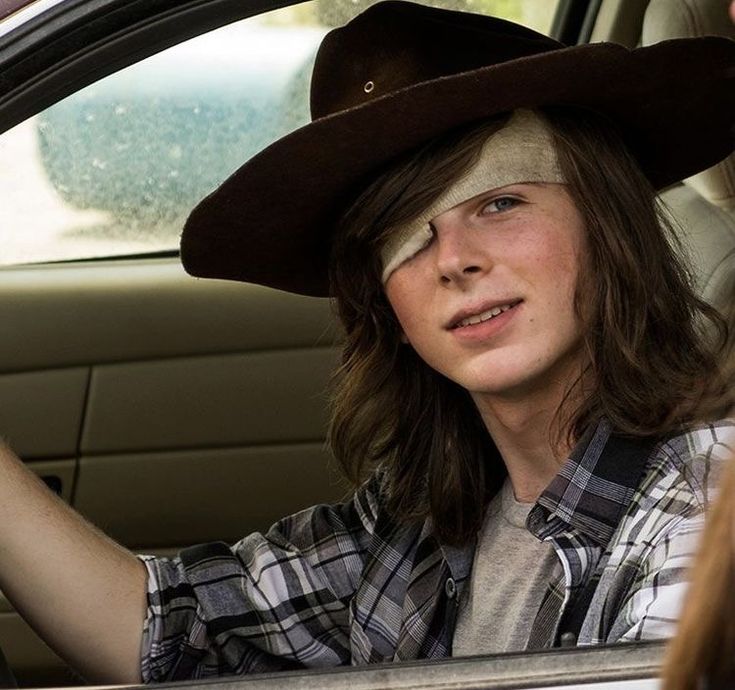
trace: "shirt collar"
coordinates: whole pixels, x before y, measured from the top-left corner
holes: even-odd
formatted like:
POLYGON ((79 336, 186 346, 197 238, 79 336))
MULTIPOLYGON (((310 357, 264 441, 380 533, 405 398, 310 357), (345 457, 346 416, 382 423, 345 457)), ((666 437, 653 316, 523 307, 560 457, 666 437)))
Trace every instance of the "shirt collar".
POLYGON ((624 512, 630 504, 644 472, 653 444, 653 440, 628 439, 614 435, 609 421, 603 418, 595 427, 590 428, 575 447, 557 475, 540 496, 527 521, 528 529, 541 540, 571 527, 587 535, 604 547, 608 544, 624 512))

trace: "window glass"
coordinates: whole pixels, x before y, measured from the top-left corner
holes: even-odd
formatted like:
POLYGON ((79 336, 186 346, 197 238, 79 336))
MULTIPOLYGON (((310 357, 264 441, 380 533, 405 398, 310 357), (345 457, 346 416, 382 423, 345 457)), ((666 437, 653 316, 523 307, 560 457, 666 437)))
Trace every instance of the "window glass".
MULTIPOLYGON (((187 41, 91 85, 0 136, 0 189, 4 190, 0 218, 0 265, 80 258, 108 257, 175 249, 182 224, 189 209, 247 159, 275 139, 308 121, 308 85, 314 54, 325 31, 343 23, 376 1, 368 0, 315 0, 251 18, 187 41)), ((546 33, 550 28, 557 0, 436 0, 424 4, 504 16, 546 33)))

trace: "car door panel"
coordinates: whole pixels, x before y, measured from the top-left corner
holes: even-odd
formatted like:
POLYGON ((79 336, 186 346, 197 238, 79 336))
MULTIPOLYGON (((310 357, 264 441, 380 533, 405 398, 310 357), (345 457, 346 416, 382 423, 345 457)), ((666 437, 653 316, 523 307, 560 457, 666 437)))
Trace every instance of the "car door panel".
POLYGON ((16 451, 26 459, 56 456, 76 456, 79 441, 90 369, 82 367, 7 374, 0 376, 0 407, 3 425, 3 434, 16 451))
MULTIPOLYGON (((337 361, 336 334, 329 302, 226 281, 197 281, 185 275, 177 258, 96 262, 8 268, 0 271, 0 313, 5 335, 0 341, 0 423, 5 437, 35 472, 87 517, 130 548, 168 554, 186 545, 209 540, 234 541, 254 530, 262 530, 279 517, 321 501, 337 501, 346 494, 325 448, 326 400, 330 374, 337 361)), ((23 683, 70 682, 71 674, 4 602, 0 602, 0 643, 23 683)))
POLYGON ((12 609, 6 599, 2 598, 0 602, 0 630, 3 652, 15 675, 20 686, 59 686, 80 685, 83 681, 51 651, 48 647, 12 609))
POLYGON ((48 460, 40 461, 36 460, 28 462, 30 469, 42 479, 49 487, 53 491, 65 501, 71 504, 77 472, 77 462, 75 458, 68 458, 66 459, 48 460))
POLYGON ((177 258, 68 263, 0 269, 0 316, 5 327, 0 344, 0 371, 9 373, 115 362, 139 361, 188 356, 333 344, 335 337, 334 324, 326 301, 228 281, 197 280, 186 276, 177 258))
POLYGON ((124 454, 109 456, 83 456, 80 461, 79 476, 75 505, 81 512, 113 537, 142 551, 166 552, 174 547, 211 540, 222 540, 231 543, 255 530, 263 530, 283 516, 315 503, 343 498, 345 486, 338 481, 322 441, 317 442, 220 449, 208 449, 163 453, 124 454))
POLYGON ((127 364, 103 365, 93 368, 90 387, 88 411, 81 442, 82 454, 142 450, 233 446, 324 439, 326 423, 325 408, 326 384, 336 361, 334 348, 299 348, 276 351, 164 360, 127 364))
MULTIPOLYGON (((72 502, 105 524, 123 523, 125 494, 119 477, 114 483, 122 502, 92 499, 104 482, 104 468, 131 473, 132 487, 143 476, 156 487, 149 502, 130 505, 146 514, 149 526, 157 520, 156 507, 166 505, 166 519, 188 519, 189 501, 166 495, 165 480, 178 473, 185 480, 188 465, 200 473, 196 486, 200 496, 211 494, 215 508, 222 488, 216 471, 201 474, 203 457, 220 457, 228 471, 241 473, 244 487, 259 455, 278 447, 278 453, 266 455, 273 478, 279 476, 278 462, 287 463, 286 477, 295 475, 304 443, 309 450, 304 462, 313 487, 324 480, 325 492, 311 491, 310 500, 333 500, 336 496, 323 449, 326 429, 326 397, 330 373, 336 363, 335 334, 328 302, 224 281, 197 281, 185 276, 176 259, 9 269, 0 272, 0 314, 10 336, 0 346, 0 419, 6 437, 24 459, 74 458, 79 463, 77 483, 65 489, 72 502), (156 453, 165 455, 159 483, 156 453), (228 451, 245 459, 234 463, 228 451)), ((209 528, 196 527, 196 540, 221 538, 226 521, 214 519, 209 528)), ((163 547, 193 543, 181 533, 167 543, 161 529, 153 544, 163 547)), ((251 525, 246 518, 225 531, 231 539, 264 523, 251 525)), ((278 500, 279 514, 304 507, 304 501, 278 500)), ((153 543, 141 534, 133 531, 124 542, 132 547, 153 543)), ((273 510, 255 514, 276 516, 273 510)), ((257 492, 249 503, 264 497, 257 492)))

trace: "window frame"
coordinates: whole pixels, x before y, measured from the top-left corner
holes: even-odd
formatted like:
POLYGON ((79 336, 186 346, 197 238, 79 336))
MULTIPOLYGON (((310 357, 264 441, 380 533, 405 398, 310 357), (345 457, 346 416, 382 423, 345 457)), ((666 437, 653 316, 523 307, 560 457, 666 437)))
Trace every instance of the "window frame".
MULTIPOLYGON (((663 642, 630 642, 611 645, 548 649, 531 652, 517 652, 485 656, 399 662, 356 667, 343 667, 257 674, 249 676, 185 682, 187 690, 211 690, 214 684, 227 686, 227 690, 280 690, 286 686, 301 690, 341 690, 348 687, 358 690, 410 689, 435 690, 477 690, 481 688, 509 690, 598 690, 655 690, 665 647, 663 642)), ((182 687, 179 683, 163 687, 182 687)))

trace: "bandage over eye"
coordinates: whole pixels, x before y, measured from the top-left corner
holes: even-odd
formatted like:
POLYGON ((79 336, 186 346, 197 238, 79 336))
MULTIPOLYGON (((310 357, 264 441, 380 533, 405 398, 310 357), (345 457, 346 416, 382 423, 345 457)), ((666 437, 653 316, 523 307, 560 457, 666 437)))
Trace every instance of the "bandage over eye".
POLYGON ((504 128, 489 136, 483 145, 477 161, 463 176, 452 185, 429 207, 411 222, 396 228, 381 250, 383 285, 396 269, 419 252, 431 241, 433 233, 430 223, 434 218, 462 203, 487 191, 518 183, 564 183, 553 143, 552 134, 544 121, 530 110, 516 110, 504 128))

